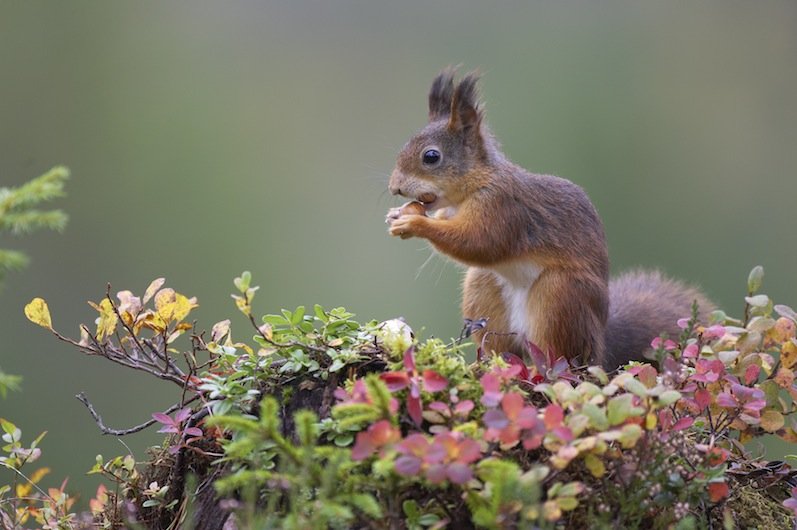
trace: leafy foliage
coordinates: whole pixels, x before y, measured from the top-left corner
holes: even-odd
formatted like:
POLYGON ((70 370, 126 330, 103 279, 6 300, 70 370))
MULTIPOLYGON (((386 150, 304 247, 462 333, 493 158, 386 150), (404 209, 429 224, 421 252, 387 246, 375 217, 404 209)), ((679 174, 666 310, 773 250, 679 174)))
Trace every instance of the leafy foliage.
MULTIPOLYGON (((39 228, 62 230, 66 224, 67 216, 59 210, 44 212, 33 209, 35 205, 64 195, 63 187, 69 175, 68 168, 59 166, 17 188, 0 187, 0 232, 8 232, 17 235, 29 232, 39 228)), ((0 249, 0 284, 9 271, 20 269, 27 265, 28 259, 22 252, 0 249)), ((0 398, 5 398, 8 392, 19 390, 21 377, 3 372, 0 368, 0 398)))
MULTIPOLYGON (((53 230, 61 230, 66 226, 67 216, 59 210, 43 211, 33 208, 40 203, 49 201, 64 195, 63 187, 69 176, 69 170, 62 166, 56 166, 46 173, 16 188, 0 187, 0 232, 9 232, 15 235, 28 233, 41 228, 45 228, 53 230)), ((8 271, 22 268, 28 263, 28 259, 22 252, 0 249, 0 282, 8 271)))
POLYGON ((797 491, 787 487, 796 475, 786 463, 763 463, 749 456, 743 444, 755 438, 773 435, 797 441, 795 366, 797 362, 797 313, 759 293, 763 271, 757 268, 750 274, 744 317, 738 320, 718 311, 709 323, 696 322, 696 312, 681 321, 681 337, 656 337, 651 344, 651 363, 634 363, 610 375, 599 367, 577 368, 531 345, 531 365, 511 354, 478 351, 476 363, 467 363, 465 345, 433 339, 418 341, 404 321, 357 323, 345 309, 303 308, 257 319, 251 304, 257 290, 247 272, 235 280, 234 302, 256 331, 251 343, 234 341, 229 319, 215 324, 208 338, 185 321, 197 302, 154 281, 140 299, 126 290, 92 305, 99 313, 96 329, 82 328, 80 340, 66 338, 53 329, 45 303, 36 299, 25 310, 30 319, 89 354, 98 355, 179 385, 182 399, 169 409, 152 415, 169 437, 146 467, 138 465, 130 456, 98 461, 93 470, 117 484, 92 500, 95 521, 107 528, 135 522, 160 529, 185 522, 191 503, 202 504, 201 491, 215 491, 237 527, 278 528, 715 528, 747 525, 752 495, 767 507, 752 518, 765 527, 790 528, 797 505, 797 491), (193 469, 200 484, 187 490, 179 472, 193 469), (190 335, 187 347, 180 346, 182 334, 190 335))

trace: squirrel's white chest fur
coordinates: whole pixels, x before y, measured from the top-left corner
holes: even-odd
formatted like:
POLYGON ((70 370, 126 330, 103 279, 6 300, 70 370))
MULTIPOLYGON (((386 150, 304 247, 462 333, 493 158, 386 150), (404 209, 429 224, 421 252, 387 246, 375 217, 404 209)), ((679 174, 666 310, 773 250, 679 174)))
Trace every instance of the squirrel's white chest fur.
POLYGON ((525 260, 510 262, 490 267, 500 287, 502 296, 506 309, 506 316, 510 327, 509 332, 516 333, 519 340, 534 340, 534 322, 529 310, 529 296, 531 288, 544 269, 541 265, 525 260))

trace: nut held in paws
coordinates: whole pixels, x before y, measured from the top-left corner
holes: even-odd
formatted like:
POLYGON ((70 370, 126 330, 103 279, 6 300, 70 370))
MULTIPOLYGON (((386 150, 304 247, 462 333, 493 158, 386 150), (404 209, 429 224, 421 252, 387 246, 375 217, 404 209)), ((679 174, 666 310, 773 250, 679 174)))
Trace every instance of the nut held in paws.
POLYGON ((400 215, 424 215, 426 214, 424 205, 417 201, 413 201, 405 204, 401 207, 400 211, 400 215))

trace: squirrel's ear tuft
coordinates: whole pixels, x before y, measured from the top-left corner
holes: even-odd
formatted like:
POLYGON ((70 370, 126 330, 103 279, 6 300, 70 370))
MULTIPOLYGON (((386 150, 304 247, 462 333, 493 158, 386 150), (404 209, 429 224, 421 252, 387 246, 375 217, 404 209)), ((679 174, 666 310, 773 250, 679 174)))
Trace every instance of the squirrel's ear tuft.
POLYGON ((476 72, 470 72, 455 86, 450 105, 450 117, 448 127, 450 131, 462 131, 468 136, 475 135, 475 137, 480 137, 480 125, 483 117, 482 112, 479 106, 477 85, 479 76, 476 72))
POLYGON ((428 99, 429 109, 429 117, 430 121, 434 121, 448 115, 451 110, 451 106, 454 89, 454 82, 455 68, 451 67, 447 67, 438 74, 434 80, 431 87, 428 99))

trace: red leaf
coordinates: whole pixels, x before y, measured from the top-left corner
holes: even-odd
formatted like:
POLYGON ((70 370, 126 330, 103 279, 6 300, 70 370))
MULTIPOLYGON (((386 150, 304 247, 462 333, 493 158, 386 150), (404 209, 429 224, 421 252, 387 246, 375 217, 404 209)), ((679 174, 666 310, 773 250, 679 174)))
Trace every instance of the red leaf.
POLYGON ((447 466, 446 473, 450 482, 457 484, 462 484, 467 482, 473 477, 473 473, 469 466, 463 463, 453 462, 447 466))
POLYGON ((394 465, 397 473, 406 476, 412 476, 417 475, 421 468, 422 463, 420 459, 414 456, 408 456, 404 455, 397 458, 394 465))
POLYGON ((502 429, 509 425, 509 421, 503 411, 496 409, 491 409, 486 411, 483 417, 483 421, 486 426, 491 428, 498 429, 502 429))
POLYGON ((522 396, 518 393, 514 392, 505 394, 501 402, 501 406, 507 417, 513 422, 519 415, 525 404, 522 396))
POLYGON ((737 401, 729 392, 722 392, 717 395, 716 401, 717 405, 727 408, 735 408, 739 405, 737 401))
POLYGON ((357 435, 355 444, 352 449, 351 454, 352 460, 359 461, 371 456, 376 448, 372 441, 371 434, 365 431, 361 431, 357 435))
POLYGON ((505 351, 502 355, 503 359, 512 366, 517 366, 519 369, 518 378, 524 381, 528 381, 530 376, 528 368, 525 364, 521 358, 514 354, 505 351))
POLYGON ((436 392, 444 390, 447 387, 448 383, 447 379, 443 376, 432 370, 425 370, 423 373, 423 388, 428 392, 436 392))
POLYGON ((405 372, 387 372, 380 375, 380 377, 387 386, 390 391, 393 392, 406 388, 410 382, 410 376, 405 372))
POLYGON ((456 405, 454 409, 455 414, 462 416, 466 416, 474 409, 474 405, 473 401, 469 400, 464 400, 456 405))
POLYGON ((175 425, 167 425, 156 431, 159 433, 175 433, 179 432, 179 427, 175 425))
POLYGON ((523 408, 515 419, 515 423, 520 427, 525 429, 534 427, 539 422, 537 409, 528 405, 523 408))
POLYGON ((526 343, 530 356, 538 374, 543 376, 546 374, 548 367, 548 357, 537 345, 530 341, 526 341, 526 343))
POLYGON ((713 325, 705 330, 703 333, 703 338, 707 340, 715 339, 716 338, 720 338, 724 335, 726 330, 724 326, 720 325, 713 325))
POLYGON ((510 425, 505 428, 499 433, 499 439, 502 445, 509 446, 515 445, 519 441, 520 435, 520 430, 513 425, 510 425))
POLYGON ((189 427, 184 430, 184 434, 188 436, 201 437, 205 436, 204 435, 203 431, 199 428, 195 427, 189 427))
POLYGON ((367 428, 373 444, 380 447, 392 442, 398 441, 400 438, 400 432, 387 420, 381 420, 367 428))
POLYGON ((428 467, 425 474, 427 478, 430 482, 434 484, 439 483, 445 480, 447 475, 446 470, 446 466, 442 464, 438 463, 439 464, 434 464, 428 467))
POLYGON ((191 407, 185 407, 177 412, 175 415, 174 420, 177 423, 182 423, 190 417, 192 413, 191 407))
POLYGON ((158 422, 165 425, 171 426, 176 425, 176 422, 169 416, 161 412, 151 413, 152 418, 158 422))
POLYGON ((546 406, 544 413, 544 422, 547 430, 552 430, 561 425, 564 415, 563 410, 560 406, 553 404, 546 406))
POLYGON ((657 372, 655 368, 651 365, 645 364, 640 369, 638 375, 639 380, 643 383, 646 387, 651 388, 655 387, 657 383, 657 372))
POLYGON ((544 436, 541 434, 535 434, 531 436, 524 436, 522 441, 523 447, 527 450, 533 450, 541 446, 544 436))
POLYGON ((446 417, 450 417, 451 413, 450 408, 443 402, 439 401, 435 401, 428 404, 427 407, 429 409, 440 413, 446 417))
POLYGON ((446 440, 446 436, 451 437, 446 433, 437 437, 434 442, 430 444, 423 458, 423 461, 428 464, 439 463, 445 461, 449 455, 449 449, 456 449, 456 442, 453 440, 446 440), (453 442, 453 447, 450 446, 451 442, 453 442))
POLYGON ((672 430, 677 431, 683 430, 691 426, 694 422, 694 418, 690 416, 684 416, 677 421, 672 427, 672 430))
POLYGON ((682 353, 682 357, 687 358, 697 358, 699 352, 698 347, 696 343, 692 343, 685 348, 682 353))
POLYGON ((422 405, 421 401, 419 397, 410 395, 407 399, 407 407, 408 413, 410 417, 416 425, 420 427, 422 424, 423 419, 422 416, 422 405))
POLYGON ((695 401, 701 410, 702 410, 709 406, 711 402, 711 392, 704 388, 702 388, 695 391, 694 398, 695 401))
POLYGON ((717 466, 724 463, 727 459, 730 453, 726 450, 718 447, 712 447, 707 453, 707 461, 710 466, 717 466))
POLYGON ((424 456, 428 449, 430 444, 424 435, 418 433, 414 433, 407 436, 404 440, 400 442, 396 449, 405 454, 411 454, 419 457, 424 456))
POLYGON ((475 461, 481 457, 481 446, 477 441, 470 439, 465 439, 459 444, 457 461, 463 463, 470 463, 475 461))
POLYGON ((746 384, 749 385, 758 380, 761 369, 758 365, 752 364, 745 370, 744 379, 746 384))
POLYGON ((718 502, 723 499, 729 495, 729 489, 728 485, 724 482, 713 482, 708 485, 708 491, 711 502, 718 502))
POLYGON ((406 370, 411 371, 415 371, 416 367, 414 359, 414 347, 410 347, 404 352, 403 361, 404 366, 406 370))
POLYGON ((500 390, 500 379, 495 375, 491 373, 486 373, 479 379, 484 392, 481 398, 481 403, 489 407, 496 407, 501 400, 503 394, 500 390))

